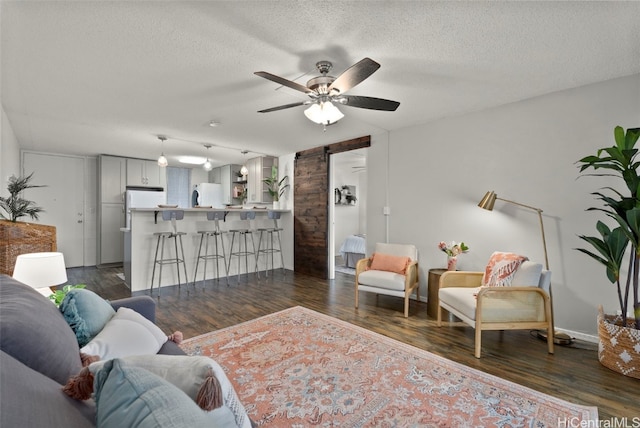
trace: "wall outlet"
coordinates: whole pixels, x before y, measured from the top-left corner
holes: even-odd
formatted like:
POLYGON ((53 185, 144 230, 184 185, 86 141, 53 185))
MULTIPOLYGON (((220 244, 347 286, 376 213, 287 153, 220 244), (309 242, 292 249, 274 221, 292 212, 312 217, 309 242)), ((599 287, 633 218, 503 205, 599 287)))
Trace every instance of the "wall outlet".
POLYGON ((383 215, 388 216, 390 215, 390 207, 386 206, 384 207, 383 208, 383 215))

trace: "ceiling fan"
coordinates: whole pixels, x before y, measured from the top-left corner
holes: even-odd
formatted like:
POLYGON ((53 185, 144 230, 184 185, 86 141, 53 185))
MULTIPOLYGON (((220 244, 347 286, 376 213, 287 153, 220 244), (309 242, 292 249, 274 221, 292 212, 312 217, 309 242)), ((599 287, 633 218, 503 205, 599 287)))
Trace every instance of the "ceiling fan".
POLYGON ((345 95, 346 92, 369 77, 381 66, 369 58, 364 58, 346 70, 336 78, 327 74, 334 67, 330 61, 320 61, 315 64, 321 75, 310 79, 305 86, 295 82, 264 71, 259 71, 254 74, 282 85, 307 94, 310 100, 283 105, 258 111, 260 113, 266 113, 305 105, 310 107, 305 110, 305 116, 316 123, 327 126, 336 122, 344 116, 334 104, 338 104, 360 108, 385 111, 395 111, 401 103, 390 100, 363 96, 345 95))

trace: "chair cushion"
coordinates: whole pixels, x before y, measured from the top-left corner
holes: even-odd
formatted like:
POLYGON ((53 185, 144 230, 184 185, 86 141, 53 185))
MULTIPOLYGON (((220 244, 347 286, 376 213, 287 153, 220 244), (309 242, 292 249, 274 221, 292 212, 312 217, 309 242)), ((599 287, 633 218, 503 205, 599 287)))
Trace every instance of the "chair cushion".
POLYGON ((84 346, 88 343, 100 332, 115 313, 113 307, 105 300, 92 291, 84 289, 72 289, 67 294, 62 301, 59 308, 65 319, 75 334, 80 347, 84 346))
POLYGON ((491 257, 485 269, 485 272, 482 281, 482 285, 487 286, 507 286, 511 285, 514 275, 519 266, 529 258, 517 254, 504 252, 494 252, 491 257))
POLYGON ((381 243, 376 243, 375 247, 374 252, 379 253, 389 254, 397 256, 403 256, 410 257, 414 261, 418 260, 417 248, 413 245, 409 244, 403 244, 381 243))
POLYGON ((374 270, 393 272, 404 275, 411 261, 409 257, 396 256, 394 255, 375 252, 372 257, 372 261, 370 267, 367 269, 374 270))
POLYGON ((405 276, 397 273, 377 270, 369 270, 359 274, 358 279, 358 284, 399 291, 405 291, 405 276))
POLYGON ((458 287, 448 287, 444 288, 441 288, 438 293, 439 300, 441 303, 445 303, 455 308, 469 319, 475 320, 475 317, 477 298, 476 296, 479 288, 458 287))
POLYGON ((77 373, 82 367, 76 337, 57 307, 48 299, 32 288, 4 275, 0 275, 0 348, 5 352, 29 367, 45 375, 61 384, 65 383, 69 377, 77 373))
MULTIPOLYGON (((540 311, 539 297, 537 295, 527 294, 528 299, 521 295, 512 297, 511 293, 501 293, 495 296, 487 295, 484 296, 482 312, 482 322, 513 322, 540 321, 544 320, 544 315, 540 311)), ((439 289, 439 296, 440 302, 445 303, 456 309, 469 319, 476 320, 476 313, 477 295, 481 288, 453 287, 439 289)))

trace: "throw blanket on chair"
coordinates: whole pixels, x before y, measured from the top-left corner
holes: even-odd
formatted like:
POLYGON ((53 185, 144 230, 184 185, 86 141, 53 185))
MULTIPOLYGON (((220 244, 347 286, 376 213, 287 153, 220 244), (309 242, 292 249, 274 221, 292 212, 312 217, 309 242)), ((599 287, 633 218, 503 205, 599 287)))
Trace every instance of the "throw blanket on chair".
POLYGON ((523 262, 529 259, 526 257, 512 253, 502 252, 494 252, 491 257, 486 267, 482 282, 482 286, 510 286, 516 271, 523 262))

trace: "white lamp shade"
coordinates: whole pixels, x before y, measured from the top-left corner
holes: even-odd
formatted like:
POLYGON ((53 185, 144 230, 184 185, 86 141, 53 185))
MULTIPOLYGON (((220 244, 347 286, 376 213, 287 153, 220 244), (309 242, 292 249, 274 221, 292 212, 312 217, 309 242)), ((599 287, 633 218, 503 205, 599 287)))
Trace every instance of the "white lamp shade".
POLYGON ((324 102, 314 103, 308 108, 304 111, 305 116, 310 120, 318 124, 331 124, 336 122, 344 117, 340 110, 329 101, 324 102))
POLYGON ((244 165, 243 165, 240 170, 241 175, 246 176, 248 174, 248 170, 246 166, 244 165))
POLYGON ((211 171, 213 169, 213 165, 209 159, 207 157, 207 159, 203 165, 203 169, 206 171, 211 171))
POLYGON ((37 253, 22 254, 17 257, 13 273, 13 278, 25 284, 37 289, 59 285, 67 282, 66 269, 63 254, 59 252, 43 252, 37 253))

